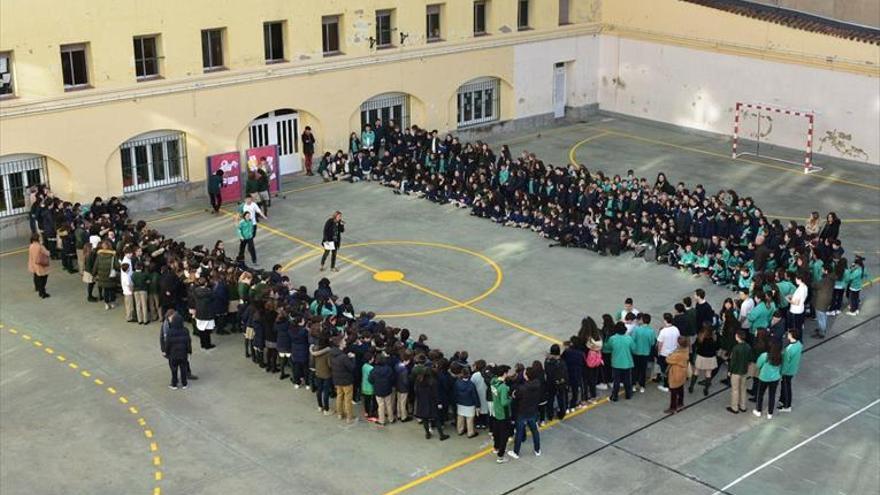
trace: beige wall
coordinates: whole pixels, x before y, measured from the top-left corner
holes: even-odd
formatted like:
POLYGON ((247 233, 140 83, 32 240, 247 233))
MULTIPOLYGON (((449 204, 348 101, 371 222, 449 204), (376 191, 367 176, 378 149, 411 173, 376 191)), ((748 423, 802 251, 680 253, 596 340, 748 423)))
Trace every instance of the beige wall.
POLYGON ((752 0, 759 3, 791 9, 842 21, 880 28, 880 3, 876 0, 752 0))

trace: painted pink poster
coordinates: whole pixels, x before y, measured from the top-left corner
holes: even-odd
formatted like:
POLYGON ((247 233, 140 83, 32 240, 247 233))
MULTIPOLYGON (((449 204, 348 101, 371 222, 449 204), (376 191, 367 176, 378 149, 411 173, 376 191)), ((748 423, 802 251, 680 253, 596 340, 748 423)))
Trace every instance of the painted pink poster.
POLYGON ((260 168, 264 168, 269 173, 269 190, 270 194, 274 194, 278 192, 280 188, 280 176, 278 168, 278 158, 277 147, 274 145, 259 147, 246 150, 247 168, 248 171, 255 171, 260 168))
POLYGON ((223 186, 221 189, 221 199, 223 203, 230 202, 239 202, 242 198, 240 154, 238 151, 219 154, 208 157, 208 171, 211 175, 215 174, 217 170, 223 170, 224 174, 223 181, 223 186))

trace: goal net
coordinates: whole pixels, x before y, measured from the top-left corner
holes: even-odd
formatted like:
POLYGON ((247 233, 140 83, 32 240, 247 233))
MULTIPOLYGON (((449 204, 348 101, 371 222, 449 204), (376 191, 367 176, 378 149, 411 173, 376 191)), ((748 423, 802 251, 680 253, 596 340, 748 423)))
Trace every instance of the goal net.
POLYGON ((811 173, 821 169, 813 165, 813 133, 815 116, 814 112, 794 109, 759 103, 736 102, 732 149, 733 159, 747 155, 794 164, 803 167, 804 173, 811 173), (798 152, 793 153, 792 150, 803 150, 803 156, 798 152))

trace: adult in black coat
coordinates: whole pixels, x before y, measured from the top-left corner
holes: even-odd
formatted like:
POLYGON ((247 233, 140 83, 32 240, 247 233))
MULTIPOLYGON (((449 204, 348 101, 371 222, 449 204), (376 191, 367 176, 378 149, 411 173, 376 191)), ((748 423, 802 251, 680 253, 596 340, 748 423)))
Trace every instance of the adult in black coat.
POLYGON ((322 247, 324 247, 324 252, 322 256, 320 270, 323 271, 328 254, 331 258, 331 271, 339 271, 336 267, 336 258, 341 242, 341 235, 344 230, 344 223, 342 220, 342 213, 337 211, 324 223, 322 242, 322 247), (330 243, 334 244, 331 247, 330 243))
POLYGON ((415 406, 414 415, 421 420, 425 433, 426 440, 432 438, 431 427, 435 426, 438 430, 440 441, 446 440, 448 437, 443 430, 442 405, 440 399, 440 394, 435 372, 432 368, 422 365, 413 370, 413 388, 415 396, 415 406))
POLYGON ((763 273, 766 269, 768 260, 770 259, 771 249, 766 244, 764 236, 760 235, 757 236, 755 241, 756 247, 754 252, 753 265, 755 273, 763 273))
POLYGON ((168 266, 162 266, 159 282, 159 301, 163 315, 170 309, 174 309, 178 301, 178 296, 181 284, 180 280, 168 266))
POLYGON ((163 329, 163 335, 160 339, 160 344, 163 348, 165 355, 169 362, 172 376, 172 380, 169 388, 174 389, 178 389, 178 375, 180 375, 180 383, 185 390, 187 385, 188 356, 192 353, 191 340, 189 334, 183 326, 183 320, 181 316, 174 313, 168 321, 167 330, 163 329))
POLYGON ((196 286, 192 290, 193 306, 195 310, 196 327, 199 331, 200 343, 202 348, 208 350, 217 347, 211 343, 211 334, 215 326, 214 319, 216 315, 215 311, 214 294, 212 288, 208 286, 204 279, 199 279, 196 286))

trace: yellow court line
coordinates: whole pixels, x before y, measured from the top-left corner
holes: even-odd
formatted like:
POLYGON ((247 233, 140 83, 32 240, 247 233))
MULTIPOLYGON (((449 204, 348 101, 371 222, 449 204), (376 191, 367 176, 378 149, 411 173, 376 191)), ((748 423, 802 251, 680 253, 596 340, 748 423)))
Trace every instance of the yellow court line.
MULTIPOLYGON (((451 303, 457 307, 461 307, 519 330, 541 338, 553 343, 562 344, 560 340, 519 324, 503 318, 487 311, 468 304, 467 301, 460 301, 404 279, 398 282, 433 296, 451 303)), ((293 236, 275 228, 261 225, 260 229, 308 247, 324 250, 315 244, 293 236)), ((354 259, 341 255, 336 257, 350 264, 361 268, 374 274, 379 272, 380 270, 354 259)), ((222 210, 227 216, 235 216, 226 210, 222 210)))
MULTIPOLYGON (((437 470, 383 494, 384 495, 397 495, 439 477, 443 475, 473 462, 492 453, 492 447, 488 447, 474 454, 452 463, 437 470)), ((564 420, 552 420, 539 429, 542 431, 546 430, 563 422, 587 412, 599 406, 608 402, 608 398, 604 398, 595 403, 567 415, 564 420)))
POLYGON ((22 247, 24 248, 20 248, 0 253, 0 258, 13 255, 20 254, 28 252, 28 247, 22 247))
MULTIPOLYGON (((800 175, 804 175, 802 168, 793 168, 742 158, 733 159, 729 154, 725 154, 673 143, 661 140, 653 139, 633 134, 601 128, 596 129, 606 132, 610 134, 630 139, 674 148, 726 159, 726 160, 744 162, 763 167, 800 175)), ((812 173, 806 175, 808 177, 838 183, 874 190, 880 191, 880 186, 877 186, 820 174, 812 173)))
MULTIPOLYGON (((381 240, 347 244, 346 249, 353 248, 384 245, 400 245, 423 246, 431 247, 464 253, 479 259, 491 267, 495 273, 495 279, 491 287, 482 293, 460 304, 456 303, 449 306, 423 311, 403 313, 389 313, 377 314, 376 318, 387 318, 422 317, 449 311, 467 305, 474 304, 486 298, 497 290, 503 282, 503 272, 499 265, 491 258, 481 253, 455 245, 434 242, 405 240, 381 240)), ((283 268, 284 272, 296 264, 321 254, 322 250, 317 249, 291 260, 283 268)))
POLYGON ((335 185, 341 184, 344 181, 331 181, 329 182, 325 182, 313 184, 308 186, 304 186, 288 190, 280 191, 280 194, 284 194, 304 191, 313 189, 335 185))
POLYGON ((576 153, 578 148, 584 144, 607 135, 610 132, 602 130, 604 131, 584 139, 574 144, 569 151, 569 162, 573 165, 580 166, 576 159, 576 153))

